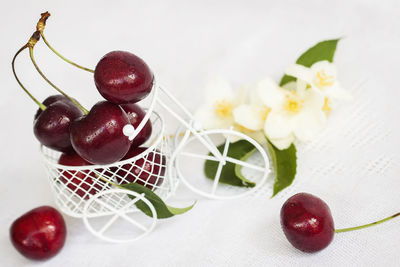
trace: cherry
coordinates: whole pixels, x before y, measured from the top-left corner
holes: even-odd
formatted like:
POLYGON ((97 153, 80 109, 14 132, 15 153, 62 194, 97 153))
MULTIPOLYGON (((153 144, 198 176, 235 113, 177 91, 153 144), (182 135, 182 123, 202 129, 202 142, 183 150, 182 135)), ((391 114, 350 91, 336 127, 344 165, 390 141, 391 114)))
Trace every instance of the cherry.
POLYGON ((70 136, 72 145, 75 150, 82 158, 91 163, 96 164, 110 164, 123 158, 129 150, 131 144, 128 137, 123 134, 123 127, 130 123, 127 115, 120 106, 107 101, 100 101, 94 105, 87 116, 82 116, 71 123, 70 130, 70 136))
POLYGON ((123 51, 113 51, 105 55, 97 64, 94 73, 94 78, 97 89, 103 97, 111 102, 118 104, 129 103, 134 103, 139 101, 146 97, 151 91, 153 84, 154 78, 153 74, 147 64, 142 59, 131 53, 123 51))
POLYGON ((333 219, 328 205, 321 199, 313 195, 306 193, 299 193, 289 198, 282 207, 280 215, 282 228, 287 238, 292 245, 298 249, 305 252, 316 252, 322 250, 330 244, 333 238, 335 232, 333 219))
MULTIPOLYGON (((122 166, 119 170, 112 168, 111 171, 115 172, 117 181, 121 184, 130 183, 134 182, 144 186, 152 190, 159 186, 163 183, 166 169, 166 158, 163 154, 162 156, 159 151, 152 151, 141 158, 137 159, 133 164, 126 164, 122 166)), ((141 154, 149 148, 145 147, 139 147, 137 148, 130 149, 124 159, 132 158, 141 154)))
POLYGON ((15 248, 23 255, 28 258, 36 260, 44 260, 54 256, 63 248, 66 238, 66 226, 62 215, 55 209, 49 206, 41 206, 30 211, 24 214, 13 222, 10 228, 10 235, 11 241, 15 248))
POLYGON ((74 150, 71 145, 70 136, 70 126, 72 122, 79 117, 83 116, 83 112, 71 102, 63 100, 59 100, 51 104, 43 111, 42 111, 34 122, 34 133, 39 142, 44 145, 55 150, 63 152, 70 152, 74 150))
MULTIPOLYGON (((139 125, 143 119, 146 114, 146 112, 137 104, 123 104, 119 106, 121 106, 123 110, 127 113, 130 122, 136 130, 139 125)), ((151 120, 148 120, 142 129, 138 134, 132 141, 131 148, 135 148, 138 147, 143 144, 150 138, 152 131, 152 125, 150 121, 151 120)))
MULTIPOLYGON (((59 94, 55 95, 53 95, 46 98, 46 99, 41 103, 47 107, 55 102, 60 101, 65 101, 69 103, 72 103, 68 98, 63 95, 59 94)), ((43 111, 39 108, 36 113, 34 117, 34 119, 38 119, 37 118, 42 112, 43 111)))
MULTIPOLYGON (((60 180, 67 185, 68 188, 83 199, 89 199, 90 195, 94 195, 103 189, 103 186, 97 182, 95 173, 88 170, 75 171, 71 170, 66 170, 64 171, 60 170, 60 180)), ((87 166, 92 165, 77 154, 73 153, 67 154, 63 153, 59 158, 58 163, 65 166, 87 166)))

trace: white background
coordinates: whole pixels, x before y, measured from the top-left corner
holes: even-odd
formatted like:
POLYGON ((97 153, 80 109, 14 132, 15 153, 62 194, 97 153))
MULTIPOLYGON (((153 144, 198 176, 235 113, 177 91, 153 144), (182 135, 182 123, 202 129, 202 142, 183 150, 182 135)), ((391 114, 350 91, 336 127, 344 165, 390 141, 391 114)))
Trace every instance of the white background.
MULTIPOLYGON (((0 64, 1 90, 0 104, 1 128, 0 170, 2 183, 0 190, 0 266, 277 266, 310 266, 314 265, 335 266, 394 266, 400 264, 400 218, 370 229, 337 235, 331 245, 322 252, 310 255, 295 250, 286 240, 280 228, 279 217, 280 207, 289 196, 297 192, 306 191, 322 197, 330 206, 338 228, 358 225, 380 219, 399 211, 400 166, 398 153, 400 128, 398 124, 400 94, 399 90, 400 6, 398 0, 386 1, 192 1, 48 1, 2 1, 0 22, 1 36, 0 64), (235 85, 252 84, 268 75, 278 80, 286 66, 291 63, 306 49, 320 40, 342 37, 335 59, 339 68, 340 81, 354 94, 355 100, 333 111, 328 127, 317 140, 299 147, 299 172, 294 186, 270 200, 270 184, 251 198, 229 202, 201 200, 191 212, 159 223, 153 234, 136 243, 121 245, 108 244, 93 237, 85 229, 81 220, 67 217, 68 237, 65 247, 58 256, 44 263, 31 262, 18 254, 9 241, 9 226, 13 220, 28 210, 43 204, 54 205, 39 153, 38 144, 32 133, 32 118, 37 107, 20 89, 12 76, 10 63, 13 55, 29 38, 40 15, 45 10, 52 12, 45 34, 53 45, 66 56, 86 66, 94 67, 103 54, 113 50, 128 50, 144 58, 153 69, 158 79, 192 110, 201 103, 204 83, 214 75, 222 75, 235 85)), ((100 99, 90 74, 79 70, 61 61, 40 43, 36 48, 38 63, 53 81, 88 107, 100 99)), ((17 60, 17 68, 23 82, 39 100, 54 92, 35 72, 26 52, 17 60)), ((184 206, 197 197, 180 188, 173 203, 184 206)), ((177 123, 168 119, 168 129, 174 129, 177 123)))

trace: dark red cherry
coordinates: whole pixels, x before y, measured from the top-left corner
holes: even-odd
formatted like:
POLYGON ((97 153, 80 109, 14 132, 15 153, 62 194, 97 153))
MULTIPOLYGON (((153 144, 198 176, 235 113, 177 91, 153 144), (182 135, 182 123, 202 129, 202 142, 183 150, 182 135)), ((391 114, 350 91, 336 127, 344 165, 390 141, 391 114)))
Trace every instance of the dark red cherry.
POLYGON ((313 195, 306 193, 298 193, 287 200, 282 207, 280 215, 282 228, 287 238, 292 245, 298 249, 305 252, 316 252, 321 250, 328 246, 333 239, 334 233, 334 224, 330 209, 324 201, 313 195))
POLYGON ((30 211, 24 214, 13 222, 10 228, 10 235, 11 241, 15 248, 23 255, 28 258, 36 260, 44 260, 55 256, 62 248, 66 239, 66 226, 62 215, 54 208, 47 206, 41 206, 30 211))
POLYGON ((68 153, 73 151, 70 139, 70 126, 72 122, 79 117, 80 117, 84 114, 80 109, 70 102, 64 101, 56 101, 51 104, 43 111, 40 114, 34 122, 34 133, 39 142, 45 146, 53 149, 59 151, 68 153))
POLYGON ((124 158, 130 147, 130 142, 127 136, 123 135, 123 127, 130 123, 127 115, 120 106, 107 101, 100 101, 94 105, 87 116, 80 117, 71 123, 70 132, 71 142, 73 147, 78 154, 87 161, 94 164, 110 164, 124 158))
POLYGON ((94 76, 95 83, 98 90, 103 97, 111 102, 118 104, 129 103, 134 103, 140 101, 148 95, 152 89, 154 77, 152 72, 146 63, 142 59, 131 53, 123 51, 114 51, 105 55, 98 63, 95 69, 94 76))
MULTIPOLYGON (((123 104, 119 106, 121 106, 127 114, 130 122, 133 126, 136 129, 146 114, 146 112, 137 104, 123 104)), ((138 134, 132 141, 131 148, 139 147, 139 146, 143 144, 150 138, 152 131, 152 125, 150 121, 151 120, 148 120, 142 129, 138 134)))
MULTIPOLYGON (((112 169, 117 175, 116 177, 118 182, 121 184, 130 183, 134 182, 139 184, 145 186, 150 189, 154 189, 162 184, 164 180, 166 168, 166 157, 156 150, 144 155, 140 158, 135 161, 133 165, 131 164, 127 164, 123 165, 121 169, 112 169)), ((149 148, 146 147, 139 147, 130 150, 124 158, 125 159, 129 159, 136 156, 141 154, 149 148)))
MULTIPOLYGON (((54 102, 61 101, 65 101, 69 103, 72 103, 68 98, 63 95, 59 94, 57 95, 53 95, 48 97, 42 102, 46 107, 54 103, 54 102)), ((37 118, 42 112, 43 111, 39 108, 36 113, 34 117, 34 119, 38 119, 37 118)))
MULTIPOLYGON (((84 199, 89 199, 90 196, 96 194, 102 190, 104 186, 100 183, 94 172, 87 170, 60 170, 60 180, 72 191, 79 196, 84 199)), ((86 166, 93 165, 75 153, 71 153, 67 154, 63 153, 60 157, 58 163, 65 166, 86 166)))

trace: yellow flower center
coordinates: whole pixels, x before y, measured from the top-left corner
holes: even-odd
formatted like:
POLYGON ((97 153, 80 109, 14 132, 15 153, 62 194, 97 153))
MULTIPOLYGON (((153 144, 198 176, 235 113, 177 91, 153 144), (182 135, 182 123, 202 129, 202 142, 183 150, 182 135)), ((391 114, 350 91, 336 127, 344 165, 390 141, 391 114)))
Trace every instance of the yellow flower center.
POLYGON ((215 108, 215 113, 219 116, 223 118, 225 118, 232 115, 233 108, 233 104, 225 99, 224 99, 220 101, 217 101, 215 104, 214 110, 215 108))
POLYGON ((316 73, 316 82, 315 80, 316 85, 320 88, 322 88, 326 86, 331 86, 334 84, 335 78, 333 75, 327 75, 325 71, 326 70, 322 70, 316 73))
POLYGON ((291 91, 291 93, 287 95, 286 96, 286 101, 284 105, 284 109, 289 113, 296 114, 300 112, 304 105, 304 100, 299 97, 295 91, 291 91))
POLYGON ((329 116, 332 109, 329 105, 329 99, 326 97, 325 96, 324 104, 322 108, 322 111, 327 115, 325 116, 329 116))

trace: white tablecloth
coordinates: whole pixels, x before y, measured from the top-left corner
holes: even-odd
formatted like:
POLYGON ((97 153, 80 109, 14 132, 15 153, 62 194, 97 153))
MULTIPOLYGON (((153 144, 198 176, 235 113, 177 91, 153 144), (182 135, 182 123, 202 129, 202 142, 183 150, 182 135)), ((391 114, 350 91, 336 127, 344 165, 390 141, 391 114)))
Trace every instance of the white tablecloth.
MULTIPOLYGON (((235 85, 252 84, 266 76, 279 79, 285 66, 293 62, 306 49, 320 40, 342 37, 335 59, 339 69, 340 80, 355 96, 354 102, 343 105, 332 113, 328 128, 314 141, 299 147, 299 170, 294 186, 270 200, 270 183, 252 197, 236 201, 200 200, 191 212, 159 223, 153 233, 136 243, 117 245, 98 240, 87 232, 81 220, 65 216, 68 228, 67 243, 59 255, 39 265, 44 266, 275 266, 395 266, 400 264, 400 218, 373 228, 337 235, 331 245, 319 254, 305 254, 297 251, 287 242, 280 228, 279 211, 284 201, 294 193, 304 191, 318 195, 330 205, 337 228, 359 225, 385 217, 399 211, 400 198, 398 120, 399 113, 400 5, 398 1, 195 1, 49 1, 1 1, 1 95, 0 99, 1 131, 0 169, 1 173, 0 201, 1 213, 0 250, 1 266, 28 266, 37 264, 22 257, 12 246, 9 240, 9 226, 16 217, 37 206, 54 203, 40 158, 38 144, 32 133, 32 118, 37 107, 19 88, 12 76, 10 64, 13 55, 28 39, 41 12, 48 10, 52 13, 46 31, 48 40, 68 57, 84 65, 94 66, 102 55, 113 50, 129 50, 143 57, 153 69, 158 79, 192 110, 201 103, 204 83, 214 75, 222 75, 235 85)), ((100 99, 90 74, 80 71, 61 61, 47 50, 43 44, 38 44, 36 50, 38 62, 51 79, 88 107, 100 99)), ((26 53, 17 62, 21 80, 38 98, 43 99, 54 91, 35 73, 26 53)), ((198 197, 180 186, 175 198, 171 200, 174 204, 183 206, 198 197)), ((167 116, 169 132, 178 124, 167 116)))

